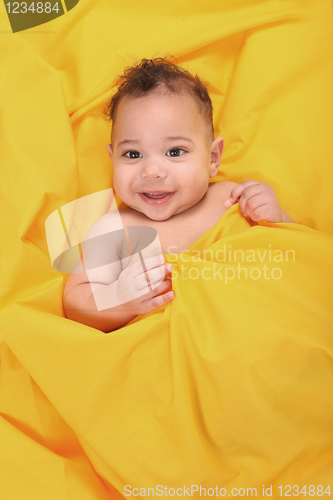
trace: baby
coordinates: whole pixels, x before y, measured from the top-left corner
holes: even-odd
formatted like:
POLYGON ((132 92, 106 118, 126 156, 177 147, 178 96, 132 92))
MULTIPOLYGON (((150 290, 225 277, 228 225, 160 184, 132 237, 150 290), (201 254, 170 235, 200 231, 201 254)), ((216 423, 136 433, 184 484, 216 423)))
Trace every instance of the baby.
MULTIPOLYGON (((181 253, 218 222, 227 209, 238 202, 241 214, 255 222, 263 220, 271 222, 295 222, 281 207, 274 191, 267 183, 250 180, 238 184, 230 181, 208 182, 218 173, 224 146, 223 137, 214 137, 212 104, 205 85, 195 76, 164 58, 158 58, 151 60, 143 60, 138 64, 125 70, 123 81, 107 108, 107 113, 112 122, 111 144, 106 145, 112 162, 114 191, 126 205, 119 213, 123 226, 148 226, 157 231, 162 253, 181 253)), ((65 312, 68 318, 109 333, 123 326, 140 314, 147 314, 175 298, 171 289, 170 268, 162 255, 145 259, 145 269, 140 265, 122 266, 119 248, 115 245, 113 262, 108 271, 97 269, 76 273, 70 275, 65 286, 63 299, 65 312), (110 292, 120 297, 135 297, 111 308, 98 311, 93 292, 109 286, 110 292), (149 272, 150 287, 148 293, 142 294, 147 288, 146 271, 149 272)), ((89 238, 104 233, 115 215, 112 211, 100 218, 89 231, 89 238)))

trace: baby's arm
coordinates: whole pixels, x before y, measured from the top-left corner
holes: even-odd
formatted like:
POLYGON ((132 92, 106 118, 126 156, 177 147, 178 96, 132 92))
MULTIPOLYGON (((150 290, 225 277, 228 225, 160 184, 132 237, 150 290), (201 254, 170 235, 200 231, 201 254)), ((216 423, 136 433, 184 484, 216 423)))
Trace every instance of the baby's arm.
MULTIPOLYGON (((67 318, 100 330, 106 333, 113 331, 131 321, 136 315, 132 314, 125 310, 120 306, 98 311, 93 294, 92 287, 86 272, 79 274, 71 274, 65 286, 63 297, 63 302, 65 313, 67 318)), ((103 287, 106 285, 100 285, 103 287)))
POLYGON ((243 216, 251 218, 253 221, 258 222, 262 220, 269 222, 287 222, 296 223, 280 205, 276 193, 270 185, 264 182, 248 180, 236 185, 232 190, 229 197, 224 204, 225 208, 229 208, 235 203, 239 202, 239 208, 243 216))
MULTIPOLYGON (((83 272, 77 272, 80 262, 76 265, 68 279, 63 294, 63 300, 64 308, 67 318, 79 322, 108 333, 117 329, 129 322, 139 314, 146 314, 173 299, 167 294, 156 296, 170 288, 170 280, 164 280, 166 266, 162 265, 165 257, 160 256, 145 260, 146 269, 150 272, 149 276, 151 284, 163 280, 158 286, 146 294, 147 286, 147 281, 141 266, 135 264, 123 269, 119 255, 119 245, 115 244, 110 249, 109 264, 101 266, 97 266, 87 271, 81 258, 83 272), (99 295, 99 302, 107 301, 107 309, 98 310, 94 294, 99 295)), ((106 227, 112 228, 112 214, 108 214, 97 221, 88 232, 86 240, 90 240, 95 237, 106 233, 106 227)), ((93 255, 94 260, 99 257, 93 255)))
MULTIPOLYGON (((66 283, 63 294, 63 302, 64 308, 67 318, 103 331, 108 332, 116 329, 132 320, 135 316, 125 311, 120 307, 112 307, 112 314, 110 309, 98 310, 93 293, 99 289, 103 289, 109 285, 108 293, 110 302, 113 294, 115 303, 116 290, 115 286, 122 269, 121 263, 119 259, 115 258, 118 248, 113 248, 113 253, 110 257, 111 264, 100 268, 96 261, 96 268, 86 271, 83 258, 75 266, 66 283), (81 268, 81 272, 77 271, 81 268)), ((88 232, 85 241, 106 233, 109 224, 110 230, 117 229, 117 219, 113 218, 113 214, 108 214, 108 216, 104 216, 93 225, 88 232)))

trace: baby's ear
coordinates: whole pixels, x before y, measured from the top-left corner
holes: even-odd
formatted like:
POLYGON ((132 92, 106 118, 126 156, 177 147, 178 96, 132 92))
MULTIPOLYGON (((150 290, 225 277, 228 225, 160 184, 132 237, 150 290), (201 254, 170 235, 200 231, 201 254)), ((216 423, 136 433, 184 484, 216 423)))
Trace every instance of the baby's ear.
POLYGON ((211 169, 212 177, 216 175, 217 172, 221 162, 222 154, 224 147, 224 142, 223 138, 219 136, 213 142, 211 148, 211 169))
POLYGON ((112 148, 111 144, 107 144, 108 153, 111 160, 112 160, 112 154, 113 156, 112 148))
POLYGON ((213 142, 213 144, 216 143, 216 147, 218 150, 220 157, 222 157, 222 155, 224 148, 224 141, 223 137, 219 136, 213 142))

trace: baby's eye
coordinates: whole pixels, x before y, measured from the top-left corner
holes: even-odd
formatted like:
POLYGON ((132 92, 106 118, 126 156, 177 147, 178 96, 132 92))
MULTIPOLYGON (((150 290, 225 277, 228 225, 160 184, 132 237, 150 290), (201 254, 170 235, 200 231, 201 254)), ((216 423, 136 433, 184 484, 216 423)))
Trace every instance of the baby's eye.
POLYGON ((170 149, 166 154, 168 156, 174 157, 178 157, 182 155, 182 154, 186 152, 184 149, 180 148, 172 148, 174 149, 170 149))
POLYGON ((131 159, 135 159, 143 157, 142 156, 142 154, 137 151, 133 150, 127 152, 122 156, 125 156, 131 159))

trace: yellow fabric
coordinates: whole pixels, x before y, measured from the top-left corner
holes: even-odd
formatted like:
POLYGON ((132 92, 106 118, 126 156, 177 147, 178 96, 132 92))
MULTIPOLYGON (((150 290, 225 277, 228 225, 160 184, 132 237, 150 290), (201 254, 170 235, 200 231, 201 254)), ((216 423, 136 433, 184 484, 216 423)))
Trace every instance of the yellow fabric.
POLYGON ((333 218, 332 177, 332 2, 307 0, 180 2, 129 1, 117 4, 105 0, 81 1, 70 12, 44 25, 12 35, 3 4, 0 9, 1 194, 1 269, 0 498, 6 500, 84 500, 122 498, 125 485, 140 488, 198 486, 225 488, 227 497, 233 488, 257 488, 257 498, 263 498, 262 488, 272 486, 272 499, 280 496, 279 486, 292 485, 326 487, 332 482, 333 452, 332 222, 333 218), (176 296, 172 304, 134 320, 131 324, 109 335, 65 319, 62 307, 63 276, 52 269, 47 249, 44 224, 49 214, 74 199, 110 187, 112 173, 106 147, 111 130, 100 114, 124 66, 141 58, 171 54, 185 67, 209 82, 214 105, 216 134, 224 135, 226 148, 217 180, 258 179, 272 184, 283 207, 299 224, 249 224, 234 206, 182 256, 166 255, 174 268, 173 288, 176 296))

